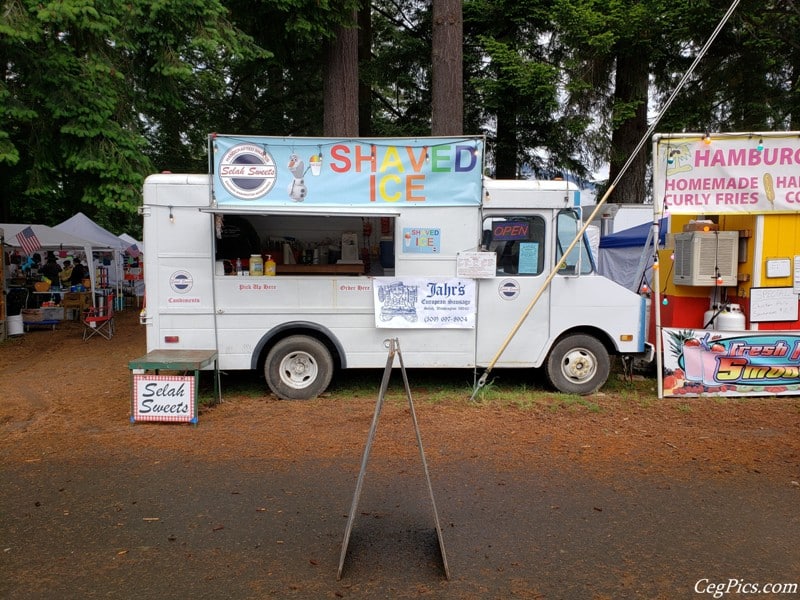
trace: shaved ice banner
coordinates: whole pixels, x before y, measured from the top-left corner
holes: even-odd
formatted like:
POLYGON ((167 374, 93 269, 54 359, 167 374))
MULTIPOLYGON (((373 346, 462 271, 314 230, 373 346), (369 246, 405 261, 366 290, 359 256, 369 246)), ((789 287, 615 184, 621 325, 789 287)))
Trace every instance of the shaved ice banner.
POLYGON ((229 205, 253 207, 274 206, 349 207, 361 209, 384 209, 405 206, 476 206, 481 204, 484 141, 481 137, 368 138, 361 139, 329 138, 243 137, 212 134, 209 138, 209 155, 211 159, 213 203, 219 206, 229 205))

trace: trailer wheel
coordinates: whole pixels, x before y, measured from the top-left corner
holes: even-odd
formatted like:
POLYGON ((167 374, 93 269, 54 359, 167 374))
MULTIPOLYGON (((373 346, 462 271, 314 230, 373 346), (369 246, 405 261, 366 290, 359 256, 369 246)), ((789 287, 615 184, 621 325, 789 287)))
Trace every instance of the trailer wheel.
POLYGON ((287 400, 310 400, 324 392, 331 380, 334 366, 332 357, 326 346, 316 339, 308 336, 297 335, 285 338, 277 343, 268 353, 264 367, 264 373, 268 386, 279 398, 287 400))
POLYGON ((546 371, 548 379, 555 389, 563 393, 586 395, 596 392, 607 380, 610 370, 610 358, 606 349, 600 341, 593 337, 586 335, 572 335, 561 340, 551 349, 546 362, 546 371))

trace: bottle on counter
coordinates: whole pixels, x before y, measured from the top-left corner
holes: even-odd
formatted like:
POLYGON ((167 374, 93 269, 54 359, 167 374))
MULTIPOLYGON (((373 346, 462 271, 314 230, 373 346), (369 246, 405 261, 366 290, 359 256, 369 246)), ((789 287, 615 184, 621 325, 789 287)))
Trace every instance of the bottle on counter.
POLYGON ((249 276, 264 276, 264 264, 262 256, 259 254, 251 254, 249 262, 249 276))
POLYGON ((237 257, 236 260, 235 265, 236 275, 239 276, 243 275, 242 264, 241 259, 237 257))
POLYGON ((271 255, 267 255, 267 260, 264 266, 264 270, 263 274, 266 276, 276 276, 276 264, 271 255))

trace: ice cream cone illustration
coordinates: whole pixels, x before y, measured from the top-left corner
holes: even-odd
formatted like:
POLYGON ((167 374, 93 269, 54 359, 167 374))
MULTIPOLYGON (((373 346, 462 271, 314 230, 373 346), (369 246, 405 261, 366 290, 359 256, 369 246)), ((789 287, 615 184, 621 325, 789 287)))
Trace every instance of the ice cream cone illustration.
POLYGON ((766 197, 773 209, 774 209, 774 203, 776 196, 774 186, 773 178, 771 174, 767 172, 763 174, 763 181, 764 189, 766 197))

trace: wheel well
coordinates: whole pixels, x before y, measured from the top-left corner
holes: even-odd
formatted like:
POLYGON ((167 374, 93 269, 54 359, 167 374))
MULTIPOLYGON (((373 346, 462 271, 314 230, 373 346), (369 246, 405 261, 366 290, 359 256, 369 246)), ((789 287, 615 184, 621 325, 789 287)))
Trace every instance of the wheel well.
POLYGON ((606 332, 598 328, 589 326, 582 326, 570 329, 561 333, 558 338, 556 338, 551 346, 551 349, 564 338, 574 335, 582 334, 591 336, 598 340, 606 349, 609 355, 616 355, 618 352, 612 340, 606 332))
POLYGON ((251 368, 260 372, 263 368, 268 353, 275 344, 288 337, 295 335, 303 335, 314 338, 323 343, 331 354, 336 369, 346 367, 346 360, 343 348, 331 331, 317 323, 299 321, 286 323, 271 329, 262 336, 253 353, 251 368))

